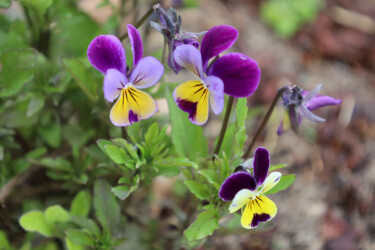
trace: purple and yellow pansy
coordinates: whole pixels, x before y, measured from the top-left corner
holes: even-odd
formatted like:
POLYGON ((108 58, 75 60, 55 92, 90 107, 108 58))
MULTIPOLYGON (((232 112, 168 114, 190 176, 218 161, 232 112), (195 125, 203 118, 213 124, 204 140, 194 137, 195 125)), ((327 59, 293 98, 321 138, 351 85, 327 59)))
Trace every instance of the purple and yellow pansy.
POLYGON ((227 25, 222 25, 211 28, 202 39, 200 51, 192 45, 181 45, 176 48, 174 52, 174 59, 178 65, 187 69, 194 74, 196 80, 188 81, 177 86, 173 93, 176 104, 185 112, 189 113, 189 118, 191 122, 198 125, 202 125, 206 123, 208 119, 209 109, 210 102, 212 109, 215 114, 219 114, 223 110, 224 104, 224 93, 234 97, 247 97, 253 94, 258 86, 260 78, 260 70, 257 63, 253 60, 245 55, 240 53, 229 53, 211 62, 211 66, 208 66, 211 59, 217 56, 222 52, 232 47, 238 36, 238 31, 232 27, 227 25))
POLYGON ((273 172, 268 175, 270 164, 270 159, 268 150, 266 148, 258 147, 255 152, 255 155, 253 161, 253 175, 246 171, 235 172, 224 181, 219 191, 219 197, 225 201, 232 201, 232 202, 229 208, 230 213, 233 213, 244 207, 243 211, 242 211, 241 224, 244 228, 249 229, 257 227, 259 223, 268 221, 275 217, 277 211, 277 207, 275 203, 267 197, 264 194, 273 188, 280 180, 281 176, 281 172, 273 172))
POLYGON ((119 39, 112 35, 101 35, 95 38, 89 45, 87 53, 90 63, 99 71, 105 75, 103 88, 105 99, 110 102, 117 100, 110 112, 110 119, 115 126, 128 126, 140 120, 148 118, 157 112, 157 106, 155 100, 147 93, 140 90, 155 85, 160 79, 164 71, 163 65, 155 58, 150 56, 142 58, 143 54, 143 46, 141 36, 135 27, 129 24, 127 27, 130 42, 133 54, 133 65, 127 69, 125 51, 119 39))

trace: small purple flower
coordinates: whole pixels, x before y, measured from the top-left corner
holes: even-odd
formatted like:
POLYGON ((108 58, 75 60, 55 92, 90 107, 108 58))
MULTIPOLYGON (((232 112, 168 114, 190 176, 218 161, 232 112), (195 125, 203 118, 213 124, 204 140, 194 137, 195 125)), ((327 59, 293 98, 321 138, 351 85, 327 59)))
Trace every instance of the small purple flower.
POLYGON ((238 31, 232 27, 227 25, 220 25, 212 28, 206 33, 202 40, 200 51, 195 47, 191 45, 181 45, 177 47, 174 53, 174 60, 181 66, 187 69, 194 74, 197 79, 180 84, 174 91, 174 99, 178 106, 185 112, 189 113, 189 118, 191 122, 198 125, 202 125, 207 122, 210 102, 212 109, 215 114, 219 114, 222 110, 224 106, 224 93, 236 97, 247 97, 253 94, 257 88, 260 80, 260 70, 257 63, 253 60, 245 55, 240 53, 229 53, 211 62, 211 67, 208 66, 210 59, 217 56, 222 52, 230 48, 236 40, 238 35, 238 31))
POLYGON ((287 89, 283 92, 282 98, 285 110, 286 110, 283 122, 279 127, 277 132, 279 136, 280 135, 291 128, 295 133, 298 133, 299 126, 302 122, 303 118, 305 118, 313 122, 323 122, 326 120, 318 116, 317 116, 311 112, 321 107, 332 105, 337 105, 341 103, 341 99, 335 99, 331 97, 327 96, 318 95, 322 88, 322 84, 321 83, 310 92, 306 91, 297 86, 286 86, 287 89))
POLYGON ((250 229, 258 226, 260 222, 265 222, 274 218, 277 212, 277 207, 274 202, 265 196, 264 194, 270 190, 280 181, 281 173, 277 172, 273 172, 267 176, 270 165, 269 151, 266 148, 258 147, 255 152, 253 163, 253 176, 251 173, 243 171, 235 172, 224 181, 219 191, 219 197, 225 201, 232 201, 232 202, 229 208, 230 213, 233 213, 245 206, 245 208, 242 213, 241 224, 244 228, 250 229))
POLYGON ((101 35, 97 37, 89 44, 87 54, 89 60, 93 67, 105 75, 103 88, 105 99, 110 102, 117 101, 110 111, 110 119, 115 126, 128 126, 140 120, 150 118, 157 110, 157 106, 155 100, 148 94, 138 89, 151 87, 159 81, 164 71, 163 65, 154 57, 148 57, 142 58, 143 54, 143 48, 141 36, 135 27, 129 24, 128 27, 129 38, 133 54, 133 64, 129 70, 126 66, 126 58, 125 51, 119 39, 112 35, 101 35))
POLYGON ((161 24, 152 21, 150 22, 151 26, 163 35, 168 46, 169 55, 168 56, 168 64, 171 69, 177 74, 182 68, 177 64, 173 57, 173 53, 178 46, 184 44, 193 46, 197 48, 199 47, 199 43, 196 40, 202 35, 207 32, 196 33, 181 31, 182 18, 179 14, 178 16, 176 10, 170 7, 167 14, 158 4, 154 6, 155 11, 159 16, 160 22, 161 24))

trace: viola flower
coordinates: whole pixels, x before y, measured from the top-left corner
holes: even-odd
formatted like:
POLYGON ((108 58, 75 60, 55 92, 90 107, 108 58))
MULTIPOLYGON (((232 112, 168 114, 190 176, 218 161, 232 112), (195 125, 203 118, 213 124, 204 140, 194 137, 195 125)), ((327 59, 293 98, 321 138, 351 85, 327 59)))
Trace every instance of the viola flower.
POLYGON ((269 152, 266 148, 258 147, 255 152, 253 164, 253 176, 251 173, 243 171, 235 172, 224 181, 219 191, 219 197, 225 201, 232 201, 232 202, 229 208, 230 213, 233 213, 245 206, 244 211, 242 211, 241 224, 244 228, 249 229, 257 227, 259 223, 268 221, 275 217, 277 211, 277 207, 274 202, 264 195, 267 191, 271 190, 280 180, 282 174, 278 172, 273 172, 267 176, 270 164, 269 152))
POLYGON ((178 106, 185 112, 189 113, 189 118, 191 122, 198 125, 202 125, 207 122, 209 110, 208 104, 210 101, 212 109, 215 114, 219 114, 222 110, 224 106, 224 93, 236 97, 247 97, 253 94, 258 86, 260 78, 260 70, 256 62, 245 55, 238 53, 229 53, 212 62, 210 68, 208 65, 210 59, 217 56, 222 52, 230 48, 234 43, 238 35, 238 31, 231 26, 221 25, 212 28, 208 31, 202 40, 200 51, 195 47, 191 45, 181 45, 177 47, 174 53, 174 60, 181 66, 187 69, 194 74, 197 79, 180 84, 174 91, 174 99, 178 106))
POLYGON ((87 53, 90 63, 99 71, 105 75, 103 88, 105 99, 110 102, 117 100, 110 112, 110 119, 115 126, 128 126, 140 120, 150 118, 157 110, 157 106, 155 100, 147 93, 140 90, 141 89, 151 87, 159 81, 164 71, 163 65, 155 58, 150 56, 142 58, 143 54, 143 48, 141 36, 135 27, 129 24, 127 27, 131 46, 133 54, 133 64, 128 70, 126 66, 126 58, 125 51, 119 39, 112 35, 101 35, 95 38, 89 45, 87 53))
POLYGON ((176 74, 182 69, 175 61, 173 57, 173 53, 178 46, 185 44, 192 45, 197 48, 199 47, 199 43, 196 40, 202 35, 207 32, 196 33, 181 31, 182 20, 181 16, 177 14, 176 10, 170 7, 167 14, 158 4, 154 6, 155 11, 159 16, 160 22, 161 24, 152 21, 150 22, 151 26, 163 35, 168 47, 169 54, 168 55, 168 65, 176 74))
POLYGON ((337 105, 341 103, 341 99, 335 99, 329 96, 318 95, 322 88, 322 83, 317 86, 310 92, 306 91, 297 86, 285 86, 288 88, 283 92, 282 98, 285 110, 286 110, 284 118, 282 123, 279 127, 277 132, 279 136, 280 135, 291 128, 295 133, 298 133, 299 126, 302 122, 303 118, 305 118, 313 122, 324 122, 324 119, 316 115, 311 112, 321 107, 332 105, 337 105))

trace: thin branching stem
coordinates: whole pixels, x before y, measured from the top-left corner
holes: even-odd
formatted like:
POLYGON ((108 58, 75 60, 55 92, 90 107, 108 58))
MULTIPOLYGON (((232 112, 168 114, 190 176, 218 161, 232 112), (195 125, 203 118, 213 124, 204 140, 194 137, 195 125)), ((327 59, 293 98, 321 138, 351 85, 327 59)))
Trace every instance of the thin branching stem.
POLYGON ((267 112, 261 124, 255 134, 243 157, 244 159, 248 158, 251 151, 259 135, 261 134, 265 127, 276 105, 280 97, 281 97, 285 90, 286 90, 290 87, 288 86, 284 86, 277 91, 277 93, 274 98, 272 103, 267 112))

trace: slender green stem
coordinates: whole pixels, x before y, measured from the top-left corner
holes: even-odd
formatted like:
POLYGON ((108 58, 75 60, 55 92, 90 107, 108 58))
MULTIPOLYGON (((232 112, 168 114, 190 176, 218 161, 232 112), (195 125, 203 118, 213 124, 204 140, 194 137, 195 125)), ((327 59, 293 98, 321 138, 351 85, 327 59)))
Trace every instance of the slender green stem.
POLYGON ((267 112, 261 124, 255 134, 243 157, 244 159, 248 158, 251 151, 258 137, 264 129, 275 107, 280 97, 281 97, 285 90, 286 90, 290 87, 289 86, 285 86, 281 88, 280 88, 274 98, 272 103, 267 112))
MULTIPOLYGON (((134 26, 136 27, 134 28, 139 28, 152 14, 157 6, 159 6, 159 4, 157 4, 152 7, 144 14, 140 20, 138 20, 134 26)), ((127 32, 121 36, 120 39, 122 41, 128 38, 128 34, 127 32)))
POLYGON ((234 97, 230 96, 229 97, 225 115, 221 129, 219 136, 219 139, 213 154, 212 159, 213 161, 215 158, 215 154, 216 156, 219 152, 224 138, 228 123, 231 111, 233 104, 234 97))

